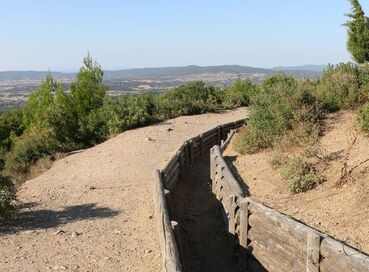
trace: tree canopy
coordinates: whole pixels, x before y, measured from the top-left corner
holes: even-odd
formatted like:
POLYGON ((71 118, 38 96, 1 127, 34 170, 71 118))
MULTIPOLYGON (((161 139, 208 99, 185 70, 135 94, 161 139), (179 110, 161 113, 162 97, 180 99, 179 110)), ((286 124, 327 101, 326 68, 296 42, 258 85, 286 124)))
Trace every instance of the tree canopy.
POLYGON ((364 63, 369 61, 369 21, 368 17, 366 17, 364 12, 358 0, 350 0, 352 8, 351 13, 345 15, 350 18, 344 25, 347 26, 348 38, 347 43, 347 47, 353 58, 356 62, 360 63, 364 63))

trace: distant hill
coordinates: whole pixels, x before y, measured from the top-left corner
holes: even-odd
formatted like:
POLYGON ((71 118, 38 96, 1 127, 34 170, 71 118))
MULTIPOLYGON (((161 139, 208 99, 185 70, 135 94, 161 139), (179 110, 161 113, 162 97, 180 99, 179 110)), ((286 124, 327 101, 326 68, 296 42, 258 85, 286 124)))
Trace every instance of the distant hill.
MULTIPOLYGON (((218 74, 220 73, 242 75, 259 74, 263 74, 266 76, 274 74, 278 71, 284 72, 287 74, 294 75, 298 77, 318 77, 325 66, 323 65, 309 65, 290 67, 278 67, 270 69, 235 65, 209 66, 200 67, 202 66, 190 65, 192 66, 174 67, 142 68, 119 70, 105 71, 104 78, 106 80, 117 80, 137 78, 174 77, 178 77, 191 75, 212 74, 218 74)), ((0 80, 40 80, 44 79, 48 72, 42 71, 6 71, 4 72, 0 72, 0 80)), ((76 73, 71 73, 51 72, 58 80, 71 80, 75 78, 76 73)))
POLYGON ((326 69, 327 65, 304 65, 300 66, 289 66, 285 67, 281 66, 282 67, 277 67, 273 68, 273 70, 284 71, 306 71, 319 72, 319 73, 323 72, 324 69, 326 69))

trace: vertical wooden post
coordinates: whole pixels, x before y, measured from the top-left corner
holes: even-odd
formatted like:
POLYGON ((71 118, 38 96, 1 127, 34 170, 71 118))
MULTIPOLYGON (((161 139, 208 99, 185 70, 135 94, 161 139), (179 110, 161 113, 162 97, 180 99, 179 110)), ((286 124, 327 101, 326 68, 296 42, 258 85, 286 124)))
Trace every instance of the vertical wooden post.
POLYGON ((217 145, 220 145, 221 143, 221 126, 218 126, 217 131, 217 145))
POLYGON ((189 164, 192 164, 194 160, 193 153, 193 140, 191 140, 187 143, 189 143, 189 164))
POLYGON ((240 208, 239 213, 239 225, 240 223, 239 230, 239 235, 240 255, 240 260, 242 264, 242 266, 243 264, 247 270, 248 268, 248 257, 247 253, 248 245, 248 240, 249 222, 249 218, 248 203, 244 198, 239 204, 240 208))
POLYGON ((228 218, 229 224, 228 226, 229 230, 229 234, 230 232, 233 236, 235 233, 235 224, 236 220, 235 216, 236 216, 235 212, 236 208, 236 196, 232 195, 230 195, 229 198, 229 207, 228 218))
POLYGON ((309 232, 307 236, 307 250, 306 267, 306 271, 309 272, 319 272, 320 268, 319 269, 320 263, 319 265, 320 259, 320 245, 321 239, 320 235, 314 232, 309 232))
POLYGON ((248 235, 249 225, 248 214, 249 216, 248 207, 248 202, 245 200, 240 203, 240 235, 239 240, 240 242, 240 246, 246 249, 248 245, 248 235))
POLYGON ((203 156, 205 154, 205 150, 203 140, 203 136, 201 133, 199 137, 200 139, 200 156, 203 156))
MULTIPOLYGON (((210 150, 210 177, 212 181, 212 184, 214 184, 215 180, 215 173, 216 169, 215 164, 215 159, 214 150, 213 146, 210 150)), ((212 187, 213 189, 213 186, 212 187)))

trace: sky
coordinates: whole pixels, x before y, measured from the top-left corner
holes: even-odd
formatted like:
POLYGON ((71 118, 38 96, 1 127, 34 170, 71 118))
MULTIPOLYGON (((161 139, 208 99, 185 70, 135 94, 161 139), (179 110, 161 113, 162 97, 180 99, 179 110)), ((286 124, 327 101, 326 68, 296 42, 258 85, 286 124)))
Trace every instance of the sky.
MULTIPOLYGON (((234 64, 259 67, 289 66, 307 64, 321 64, 345 62, 351 60, 346 48, 346 29, 342 24, 348 19, 343 15, 351 10, 348 0, 180 0, 58 0, 0 0, 0 71, 25 70, 76 71, 81 65, 83 57, 89 52, 101 65, 105 70, 147 67, 155 67, 197 65, 201 66, 234 64)), ((369 15, 369 1, 362 1, 363 8, 369 15)))

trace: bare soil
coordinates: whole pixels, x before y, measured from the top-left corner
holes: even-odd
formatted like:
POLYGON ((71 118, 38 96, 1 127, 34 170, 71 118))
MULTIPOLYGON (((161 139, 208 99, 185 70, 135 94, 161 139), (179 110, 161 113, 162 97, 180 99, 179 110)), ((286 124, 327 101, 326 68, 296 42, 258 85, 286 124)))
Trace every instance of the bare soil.
POLYGON ((154 125, 125 132, 95 147, 75 153, 55 162, 50 170, 38 177, 28 181, 21 187, 18 195, 21 211, 11 228, 0 233, 0 271, 161 271, 162 264, 152 202, 152 182, 154 170, 162 167, 183 141, 220 124, 247 117, 248 109, 239 109, 219 114, 209 114, 181 117, 154 125))
POLYGON ((270 207, 274 208, 338 239, 369 254, 369 160, 369 138, 356 129, 356 114, 351 111, 342 111, 330 115, 325 122, 325 131, 320 143, 330 159, 320 164, 317 170, 325 177, 325 182, 310 191, 294 195, 289 192, 286 183, 282 178, 279 170, 274 170, 269 162, 273 154, 273 150, 267 150, 251 155, 241 155, 235 152, 231 144, 224 153, 228 161, 232 162, 239 175, 247 185, 252 198, 270 207), (337 186, 342 176, 345 163, 348 175, 342 180, 342 186, 337 186))

